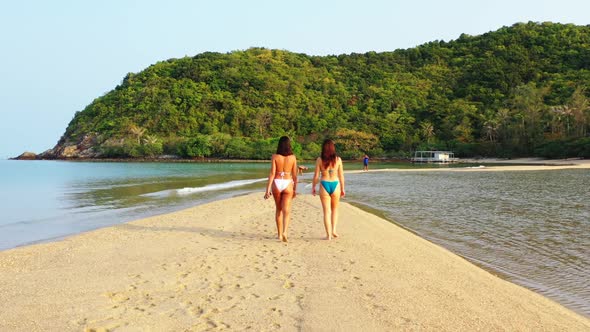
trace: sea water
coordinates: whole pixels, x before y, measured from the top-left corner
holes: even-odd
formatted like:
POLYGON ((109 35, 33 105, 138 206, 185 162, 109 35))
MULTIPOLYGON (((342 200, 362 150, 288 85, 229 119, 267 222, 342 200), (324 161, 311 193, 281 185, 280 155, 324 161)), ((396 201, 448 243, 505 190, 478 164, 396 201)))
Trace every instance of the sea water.
POLYGON ((399 172, 352 174, 347 176, 348 181, 347 191, 348 201, 355 201, 383 213, 385 217, 429 240, 504 278, 549 297, 589 317, 590 314, 590 170, 567 170, 554 170, 483 172, 399 172))
MULTIPOLYGON (((551 298, 585 315, 590 317, 590 198, 590 170, 552 170, 546 171, 459 172, 373 172, 346 174, 347 194, 345 200, 376 211, 386 218, 500 276, 551 298)), ((74 234, 154 215, 170 212, 211 201, 257 191, 263 193, 269 169, 269 163, 123 163, 36 161, 4 161, 0 162, 0 250, 39 242, 55 240, 74 234)), ((306 163, 311 169, 301 177, 300 193, 309 193, 313 163, 306 163)), ((372 163, 371 167, 412 167, 407 165, 372 163)), ((362 169, 361 164, 345 164, 345 169, 362 169)))
POLYGON ((0 250, 49 240, 145 217, 169 212, 211 201, 249 192, 260 187, 268 175, 268 165, 264 163, 125 163, 38 161, 5 161, 0 161, 0 250))

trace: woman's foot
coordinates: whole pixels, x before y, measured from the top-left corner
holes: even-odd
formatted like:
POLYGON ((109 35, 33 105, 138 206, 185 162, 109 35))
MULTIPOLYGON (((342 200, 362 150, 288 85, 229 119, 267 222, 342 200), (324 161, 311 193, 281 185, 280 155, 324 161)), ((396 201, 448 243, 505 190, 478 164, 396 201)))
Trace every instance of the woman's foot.
POLYGON ((282 237, 282 242, 288 242, 288 238, 286 234, 283 234, 282 237))
POLYGON ((334 238, 338 238, 339 236, 337 233, 333 232, 333 234, 332 234, 334 238))

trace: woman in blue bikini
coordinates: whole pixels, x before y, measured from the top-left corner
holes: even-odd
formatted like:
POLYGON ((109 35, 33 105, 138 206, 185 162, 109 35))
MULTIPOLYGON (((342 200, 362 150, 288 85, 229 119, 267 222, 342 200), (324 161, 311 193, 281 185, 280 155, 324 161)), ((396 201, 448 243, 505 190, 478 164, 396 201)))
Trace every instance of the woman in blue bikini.
POLYGON ((288 242, 287 232, 290 221, 290 212, 292 199, 296 197, 297 175, 297 165, 296 158, 293 153, 291 148, 290 139, 286 136, 279 138, 277 153, 272 155, 271 162, 271 168, 264 198, 267 199, 272 195, 274 199, 276 207, 276 212, 275 216, 279 241, 288 242))
POLYGON ((334 142, 328 139, 323 142, 321 157, 317 158, 316 163, 312 186, 312 194, 316 196, 316 184, 320 182, 320 189, 319 194, 323 209, 324 217, 324 224, 327 236, 327 241, 338 237, 336 229, 338 218, 338 206, 340 197, 345 196, 345 185, 343 171, 342 159, 336 155, 334 142), (321 173, 321 181, 319 180, 321 173))

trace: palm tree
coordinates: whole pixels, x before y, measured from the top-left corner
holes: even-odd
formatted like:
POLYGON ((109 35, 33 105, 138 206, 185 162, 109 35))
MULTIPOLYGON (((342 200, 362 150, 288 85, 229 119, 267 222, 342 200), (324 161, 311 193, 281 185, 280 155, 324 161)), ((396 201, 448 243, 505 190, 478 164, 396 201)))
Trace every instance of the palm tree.
POLYGON ((586 127, 590 120, 588 117, 590 109, 590 101, 586 98, 585 93, 585 89, 578 87, 572 95, 568 105, 571 110, 571 115, 574 121, 574 125, 575 135, 579 137, 584 137, 586 134, 586 127))
POLYGON ((494 143, 496 139, 498 128, 498 124, 496 120, 494 119, 487 119, 484 121, 483 128, 484 134, 485 134, 487 138, 490 142, 494 143))
POLYGON ((555 136, 561 138, 563 137, 564 128, 563 123, 564 110, 564 106, 555 106, 550 109, 551 119, 551 130, 553 135, 557 135, 555 136))
POLYGON ((259 133, 261 137, 265 137, 265 133, 267 133, 272 122, 272 114, 270 110, 264 109, 263 110, 259 110, 259 111, 256 116, 256 120, 259 131, 259 133))
POLYGON ((155 144, 159 142, 159 138, 153 135, 145 135, 145 137, 143 139, 143 143, 146 144, 155 144))
POLYGON ((422 134, 427 143, 430 143, 432 138, 433 138, 435 133, 434 131, 434 127, 432 123, 428 121, 425 121, 420 124, 422 134))
POLYGON ((141 138, 144 134, 146 132, 146 128, 142 128, 134 124, 133 124, 131 125, 130 125, 128 130, 131 134, 137 138, 137 143, 140 144, 141 144, 141 138))
POLYGON ((511 118, 511 113, 509 109, 505 108, 501 108, 495 114, 494 118, 497 124, 497 137, 500 142, 505 141, 509 139, 509 122, 511 118))

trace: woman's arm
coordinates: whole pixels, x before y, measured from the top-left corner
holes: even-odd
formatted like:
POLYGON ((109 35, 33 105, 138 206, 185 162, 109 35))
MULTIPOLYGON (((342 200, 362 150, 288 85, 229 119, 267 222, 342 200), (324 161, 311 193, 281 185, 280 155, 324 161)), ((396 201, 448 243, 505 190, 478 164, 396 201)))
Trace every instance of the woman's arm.
POLYGON ((316 162, 315 169, 313 178, 312 183, 312 195, 316 196, 316 186, 319 180, 320 162, 321 159, 317 157, 316 162))
POLYGON ((267 185, 266 191, 264 197, 266 199, 270 197, 271 195, 271 189, 274 178, 276 173, 275 157, 274 153, 271 158, 271 167, 268 180, 267 185))
POLYGON ((340 183, 341 192, 341 196, 345 196, 345 184, 343 172, 343 165, 342 161, 340 157, 338 157, 338 161, 339 165, 338 170, 338 176, 340 183))
POLYGON ((294 162, 291 170, 291 174, 293 183, 293 198, 295 198, 296 194, 296 190, 298 182, 298 180, 297 175, 298 177, 297 170, 297 160, 295 156, 293 154, 294 162))

